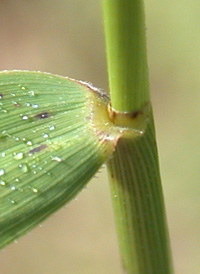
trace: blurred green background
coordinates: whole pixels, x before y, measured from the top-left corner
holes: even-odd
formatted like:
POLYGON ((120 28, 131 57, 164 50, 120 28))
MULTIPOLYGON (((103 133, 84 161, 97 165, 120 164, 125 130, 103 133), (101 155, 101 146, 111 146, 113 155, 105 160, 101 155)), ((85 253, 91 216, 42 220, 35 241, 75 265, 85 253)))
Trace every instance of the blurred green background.
MULTIPOLYGON (((146 2, 148 50, 151 90, 155 116, 162 178, 176 274, 200 274, 200 151, 199 147, 200 139, 200 23, 200 0, 175 0, 171 2, 166 0, 160 1, 152 0, 146 2)), ((92 0, 42 0, 0 0, 0 69, 22 69, 46 71, 92 82, 96 86, 108 90, 106 70, 101 4, 101 0, 96 1, 92 0)), ((0 253, 0 274, 118 274, 122 273, 118 250, 117 242, 105 167, 88 185, 77 198, 29 234, 20 239, 18 243, 11 244, 0 253)))

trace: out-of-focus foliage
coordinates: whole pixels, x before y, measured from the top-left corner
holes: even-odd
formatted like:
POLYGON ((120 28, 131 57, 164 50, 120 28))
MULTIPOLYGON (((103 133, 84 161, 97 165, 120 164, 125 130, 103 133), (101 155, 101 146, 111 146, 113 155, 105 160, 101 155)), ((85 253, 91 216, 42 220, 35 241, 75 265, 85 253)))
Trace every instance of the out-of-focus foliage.
MULTIPOLYGON (((200 114, 199 108, 200 102, 200 80, 199 76, 200 66, 199 48, 200 42, 200 12, 199 1, 195 0, 187 1, 176 0, 170 5, 168 0, 159 1, 146 1, 148 48, 152 101, 154 106, 163 185, 168 216, 175 266, 176 274, 197 274, 199 269, 200 242, 199 238, 200 222, 199 168, 200 156, 199 150, 200 130, 199 124, 200 114)), ((50 1, 12 0, 1 1, 0 18, 0 35, 1 39, 0 50, 0 69, 25 69, 46 71, 92 82, 97 86, 107 90, 106 70, 102 21, 101 14, 101 1, 86 0, 68 1, 64 0, 50 1)), ((120 265, 113 217, 105 171, 79 195, 78 199, 52 217, 44 225, 22 239, 18 243, 10 246, 0 254, 1 272, 5 274, 30 274, 34 273, 47 274, 61 273, 80 274, 100 274, 104 273, 121 274, 120 265)))

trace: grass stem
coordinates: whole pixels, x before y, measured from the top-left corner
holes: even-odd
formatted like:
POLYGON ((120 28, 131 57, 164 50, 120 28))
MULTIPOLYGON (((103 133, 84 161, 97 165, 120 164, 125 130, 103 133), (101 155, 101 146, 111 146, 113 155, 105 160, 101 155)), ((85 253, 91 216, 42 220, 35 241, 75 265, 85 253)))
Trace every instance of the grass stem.
MULTIPOLYGON (((108 161, 107 165, 118 235, 121 255, 125 273, 132 274, 172 274, 172 269, 171 256, 170 252, 168 234, 160 176, 155 134, 152 111, 150 106, 148 123, 142 137, 122 138, 119 142, 112 158, 108 161)), ((142 111, 144 107, 149 101, 149 90, 146 49, 145 26, 143 0, 103 0, 104 20, 108 69, 111 103, 111 107, 116 111, 116 115, 134 113, 133 118, 133 125, 136 114, 142 111)), ((121 126, 127 126, 126 121, 121 119, 121 126)))

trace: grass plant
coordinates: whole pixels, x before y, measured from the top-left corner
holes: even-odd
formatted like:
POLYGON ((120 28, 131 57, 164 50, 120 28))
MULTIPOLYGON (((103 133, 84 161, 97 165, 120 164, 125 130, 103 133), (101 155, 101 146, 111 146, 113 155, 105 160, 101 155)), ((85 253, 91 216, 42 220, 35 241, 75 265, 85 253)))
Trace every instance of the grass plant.
POLYGON ((87 83, 56 75, 38 72, 18 71, 1 71, 0 76, 0 246, 2 248, 33 228, 64 204, 71 200, 78 193, 106 161, 122 261, 125 273, 132 274, 173 274, 163 197, 161 185, 152 108, 150 101, 146 45, 144 8, 142 0, 102 0, 110 92, 110 99, 107 94, 87 83))

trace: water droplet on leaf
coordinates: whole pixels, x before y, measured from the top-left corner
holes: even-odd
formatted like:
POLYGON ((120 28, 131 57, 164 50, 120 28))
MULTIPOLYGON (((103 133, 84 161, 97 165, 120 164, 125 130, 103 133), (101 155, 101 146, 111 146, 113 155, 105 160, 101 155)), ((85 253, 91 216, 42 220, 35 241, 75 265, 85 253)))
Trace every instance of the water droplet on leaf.
POLYGON ((49 136, 47 133, 43 133, 43 137, 46 138, 50 137, 49 136))
POLYGON ((11 186, 11 190, 14 190, 12 191, 16 190, 16 187, 15 186, 11 186))
POLYGON ((5 152, 2 152, 1 156, 2 155, 1 157, 4 158, 6 156, 5 152))
POLYGON ((32 144, 32 142, 31 141, 27 141, 27 145, 31 146, 32 144))
POLYGON ((38 189, 34 188, 32 188, 32 190, 34 193, 38 193, 38 189))
POLYGON ((28 91, 28 93, 30 96, 34 96, 35 94, 36 93, 32 90, 28 91))
POLYGON ((51 159, 54 161, 61 162, 62 160, 60 157, 56 156, 51 156, 51 159))
POLYGON ((49 127, 50 130, 54 130, 55 128, 56 127, 52 125, 50 126, 49 127))
POLYGON ((25 164, 20 164, 19 167, 23 173, 27 173, 28 171, 28 166, 25 164))
POLYGON ((25 115, 21 118, 24 120, 28 120, 28 116, 26 115, 25 115))
POLYGON ((5 172, 4 169, 0 169, 0 176, 4 175, 5 172))
POLYGON ((14 159, 19 160, 23 159, 24 155, 21 151, 20 153, 16 153, 18 154, 14 153, 14 159))
POLYGON ((5 181, 1 180, 0 179, 0 184, 1 186, 5 186, 6 185, 5 181))

